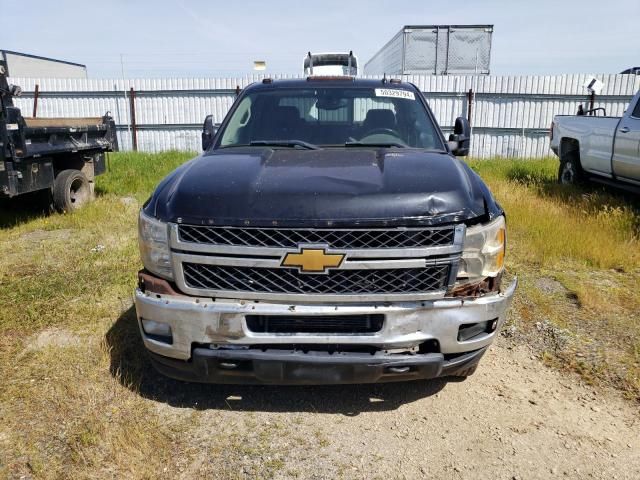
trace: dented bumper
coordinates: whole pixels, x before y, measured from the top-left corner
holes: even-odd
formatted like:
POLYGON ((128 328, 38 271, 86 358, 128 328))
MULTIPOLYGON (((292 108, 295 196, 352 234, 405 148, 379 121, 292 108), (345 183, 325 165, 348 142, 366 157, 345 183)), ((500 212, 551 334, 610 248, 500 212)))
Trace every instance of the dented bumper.
POLYGON ((136 311, 144 344, 151 353, 155 365, 166 374, 188 380, 233 383, 356 383, 380 380, 389 369, 390 362, 400 369, 392 369, 392 373, 405 374, 405 365, 421 379, 454 373, 447 365, 448 360, 477 360, 492 342, 503 323, 517 284, 515 279, 506 289, 499 293, 472 299, 447 298, 433 301, 391 303, 371 305, 325 304, 292 304, 252 301, 197 298, 178 295, 163 295, 137 290, 135 296, 136 311), (268 333, 251 331, 246 318, 253 315, 274 316, 315 316, 384 315, 384 320, 379 331, 372 333, 327 334, 303 333, 268 333), (460 340, 460 326, 495 321, 495 329, 478 334, 467 340, 460 340), (371 347, 379 350, 375 355, 345 352, 339 354, 316 351, 318 346, 335 345, 348 348, 371 347), (169 325, 171 333, 170 338, 161 338, 145 333, 143 319, 169 325), (438 352, 417 353, 420 345, 426 342, 437 345, 438 352), (227 367, 231 370, 238 369, 234 375, 218 374, 227 367), (343 372, 333 377, 317 373, 323 371, 343 372), (251 373, 238 376, 237 372, 247 368, 251 373))

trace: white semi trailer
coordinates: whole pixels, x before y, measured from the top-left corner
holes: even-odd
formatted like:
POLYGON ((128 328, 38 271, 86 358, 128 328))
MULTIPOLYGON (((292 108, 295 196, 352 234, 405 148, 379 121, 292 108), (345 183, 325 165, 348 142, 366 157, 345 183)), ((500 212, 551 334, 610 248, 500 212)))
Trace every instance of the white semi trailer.
POLYGON ((490 71, 490 59, 493 25, 406 25, 374 55, 365 65, 362 73, 366 75, 448 75, 479 74, 488 75, 490 71))

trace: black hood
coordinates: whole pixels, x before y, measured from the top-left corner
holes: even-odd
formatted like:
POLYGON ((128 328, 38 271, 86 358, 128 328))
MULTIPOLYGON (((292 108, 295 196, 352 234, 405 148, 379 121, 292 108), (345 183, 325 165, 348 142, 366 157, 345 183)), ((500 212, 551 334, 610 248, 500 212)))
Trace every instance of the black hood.
POLYGON ((410 149, 369 149, 353 148, 314 150, 259 148, 252 147, 216 150, 193 159, 172 173, 158 186, 145 211, 165 221, 200 224, 270 226, 391 225, 438 224, 491 218, 501 212, 485 185, 475 173, 462 162, 448 154, 410 149))

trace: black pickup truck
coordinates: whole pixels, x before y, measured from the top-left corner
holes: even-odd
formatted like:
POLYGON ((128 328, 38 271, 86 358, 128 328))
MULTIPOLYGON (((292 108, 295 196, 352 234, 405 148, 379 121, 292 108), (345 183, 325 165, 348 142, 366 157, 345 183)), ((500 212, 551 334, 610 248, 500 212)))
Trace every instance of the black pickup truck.
POLYGON ((227 383, 313 384, 318 383, 360 383, 471 375, 503 323, 517 283, 503 284, 506 231, 505 214, 479 176, 457 157, 469 153, 469 125, 465 118, 457 119, 454 132, 446 142, 421 92, 411 84, 396 81, 322 77, 264 82, 251 85, 241 93, 216 133, 209 118, 203 132, 204 153, 178 168, 161 182, 139 214, 139 238, 143 265, 135 300, 141 335, 155 367, 165 374, 182 380, 227 383))
POLYGON ((48 203, 60 212, 76 210, 93 196, 94 178, 106 170, 105 152, 117 150, 117 140, 114 120, 109 116, 90 118, 31 118, 23 117, 19 108, 14 106, 13 97, 20 95, 21 88, 8 84, 6 64, 0 60, 0 197, 12 197, 38 191, 46 194, 48 203))

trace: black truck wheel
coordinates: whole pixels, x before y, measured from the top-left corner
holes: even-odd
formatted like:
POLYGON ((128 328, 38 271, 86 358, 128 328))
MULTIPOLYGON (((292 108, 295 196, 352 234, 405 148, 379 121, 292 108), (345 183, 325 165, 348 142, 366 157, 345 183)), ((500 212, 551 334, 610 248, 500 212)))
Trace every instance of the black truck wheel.
POLYGON ((60 212, 70 212, 80 208, 91 199, 91 191, 89 182, 86 176, 79 170, 70 169, 61 171, 56 177, 54 181, 53 192, 53 203, 56 210, 60 212))
POLYGON ((584 183, 585 179, 584 173, 581 167, 578 155, 573 151, 562 156, 559 167, 558 178, 559 183, 565 185, 578 185, 584 183))

